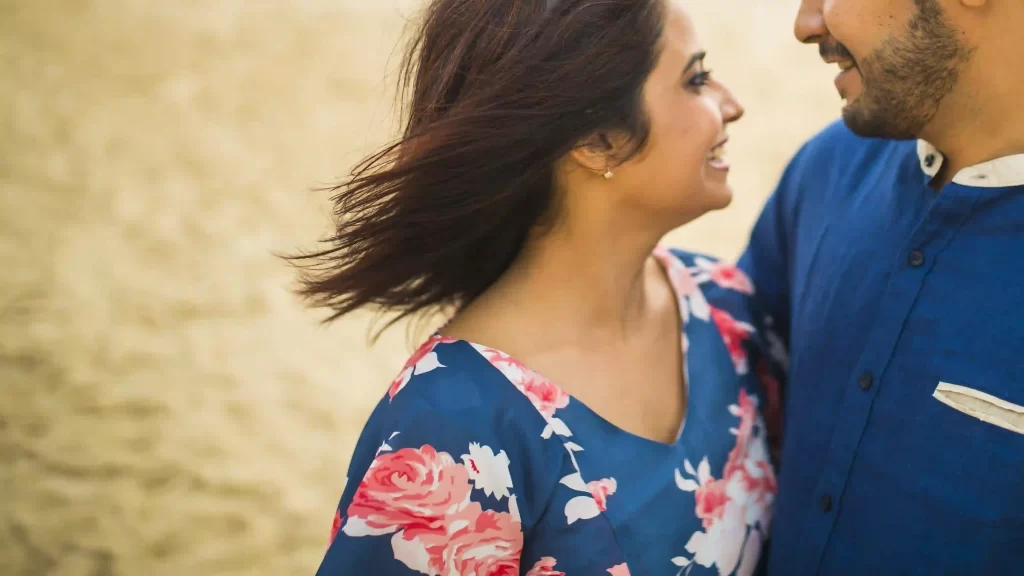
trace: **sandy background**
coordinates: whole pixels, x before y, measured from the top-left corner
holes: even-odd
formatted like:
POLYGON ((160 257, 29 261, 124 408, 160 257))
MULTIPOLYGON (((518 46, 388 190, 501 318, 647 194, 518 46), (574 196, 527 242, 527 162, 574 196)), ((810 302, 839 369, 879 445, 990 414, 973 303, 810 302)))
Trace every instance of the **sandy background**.
MULTIPOLYGON (((366 346, 368 316, 356 315, 325 330, 288 293, 293 273, 269 253, 308 244, 325 231, 327 204, 308 188, 331 180, 392 131, 391 94, 384 70, 413 0, 102 0, 0 0, 0 495, 0 575, 121 576, 281 574, 312 574, 319 562, 353 443, 363 422, 407 353, 405 333, 394 329, 372 350, 366 346)), ((732 132, 736 205, 672 235, 671 242, 731 258, 736 255, 761 204, 796 146, 839 112, 828 69, 789 36, 796 0, 706 0, 692 5, 714 68, 748 106, 748 118, 732 132)))

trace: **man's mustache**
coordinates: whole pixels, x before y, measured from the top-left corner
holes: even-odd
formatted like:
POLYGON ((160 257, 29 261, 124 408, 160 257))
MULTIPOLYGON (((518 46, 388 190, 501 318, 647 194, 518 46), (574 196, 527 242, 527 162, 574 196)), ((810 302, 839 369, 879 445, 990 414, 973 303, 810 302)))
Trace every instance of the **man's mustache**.
POLYGON ((856 61, 851 52, 842 44, 835 40, 819 43, 819 52, 822 58, 826 60, 845 60, 856 61))

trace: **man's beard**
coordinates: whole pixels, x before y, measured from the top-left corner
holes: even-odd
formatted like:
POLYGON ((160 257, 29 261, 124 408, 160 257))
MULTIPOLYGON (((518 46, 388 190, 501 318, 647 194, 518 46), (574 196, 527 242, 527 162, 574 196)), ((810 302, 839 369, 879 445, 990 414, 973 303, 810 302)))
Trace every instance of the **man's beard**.
MULTIPOLYGON (((908 24, 907 31, 903 36, 891 38, 869 56, 858 62, 858 69, 862 79, 862 92, 843 109, 843 117, 848 129, 861 136, 895 139, 916 139, 935 116, 943 100, 952 92, 959 79, 961 69, 973 54, 973 50, 961 41, 955 28, 946 22, 943 11, 937 0, 916 0, 919 10, 908 24)), ((821 46, 822 55, 850 53, 843 45, 821 46)))

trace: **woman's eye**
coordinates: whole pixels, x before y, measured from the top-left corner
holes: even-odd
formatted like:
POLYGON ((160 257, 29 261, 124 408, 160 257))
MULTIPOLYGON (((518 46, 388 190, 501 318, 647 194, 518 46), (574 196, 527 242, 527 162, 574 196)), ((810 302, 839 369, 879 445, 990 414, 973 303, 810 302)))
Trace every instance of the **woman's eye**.
POLYGON ((688 84, 693 87, 699 88, 704 86, 710 81, 711 75, 711 71, 709 70, 707 71, 701 71, 695 74, 690 80, 688 84))

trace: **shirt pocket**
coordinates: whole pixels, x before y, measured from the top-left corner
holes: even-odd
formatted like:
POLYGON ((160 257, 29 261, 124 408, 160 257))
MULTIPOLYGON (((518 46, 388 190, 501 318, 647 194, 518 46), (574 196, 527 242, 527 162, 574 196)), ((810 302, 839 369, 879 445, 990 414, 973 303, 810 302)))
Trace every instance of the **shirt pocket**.
POLYGON ((954 410, 976 419, 1020 435, 1024 436, 1024 407, 984 391, 957 384, 940 382, 933 393, 934 398, 954 410))
POLYGON ((995 370, 979 357, 973 366, 960 364, 919 379, 903 379, 906 424, 898 429, 907 437, 898 439, 890 437, 887 441, 900 447, 907 482, 921 502, 922 509, 943 510, 954 515, 948 517, 951 533, 962 533, 967 527, 977 535, 1008 530, 1024 533, 1024 430, 1011 430, 1007 426, 1017 426, 1022 403, 1020 383, 995 370))

